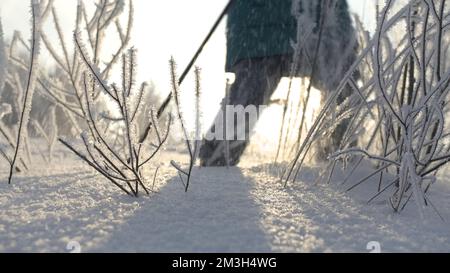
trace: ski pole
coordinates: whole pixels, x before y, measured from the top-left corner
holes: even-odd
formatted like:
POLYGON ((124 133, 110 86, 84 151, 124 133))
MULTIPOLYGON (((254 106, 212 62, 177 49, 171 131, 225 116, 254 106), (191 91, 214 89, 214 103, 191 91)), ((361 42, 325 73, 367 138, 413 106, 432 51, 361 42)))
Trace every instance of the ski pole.
MULTIPOLYGON (((212 36, 215 32, 229 10, 235 0, 230 0, 218 18, 198 49, 193 57, 181 75, 178 84, 181 85, 187 75, 190 71, 206 45, 212 36)), ((158 110, 157 115, 157 119, 162 115, 172 99, 172 93, 170 93, 164 101, 158 110)), ((152 124, 150 123, 141 137, 141 143, 146 139, 151 129, 152 124)))
MULTIPOLYGON (((229 2, 220 15, 213 26, 208 34, 205 38, 195 54, 181 75, 178 84, 180 85, 182 84, 185 78, 190 71, 206 45, 229 10, 229 9, 234 1, 235 0, 230 0, 229 2)), ((172 98, 172 94, 171 92, 163 103, 158 111, 158 118, 165 110, 165 109, 171 100, 172 98)))

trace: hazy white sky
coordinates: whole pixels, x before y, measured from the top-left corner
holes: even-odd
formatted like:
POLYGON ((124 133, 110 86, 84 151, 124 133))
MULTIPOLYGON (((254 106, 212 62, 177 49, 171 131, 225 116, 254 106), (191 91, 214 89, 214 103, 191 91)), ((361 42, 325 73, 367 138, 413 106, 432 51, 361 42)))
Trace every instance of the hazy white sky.
MULTIPOLYGON (((174 56, 181 72, 190 59, 220 13, 229 0, 134 0, 135 8, 135 18, 132 44, 138 49, 139 63, 139 80, 151 81, 155 82, 160 92, 165 93, 169 92, 169 84, 168 61, 170 56, 174 56)), ((225 27, 223 23, 211 40, 197 64, 202 70, 204 100, 203 105, 210 109, 216 109, 224 92, 225 75, 224 71, 225 59, 225 27)), ((30 31, 29 20, 29 0, 0 0, 0 12, 7 37, 10 37, 14 30, 20 30, 24 37, 28 37, 30 31)), ((60 20, 66 33, 66 39, 70 42, 77 0, 55 0, 60 20)), ((348 0, 353 12, 359 14, 369 29, 373 29, 374 9, 375 0, 348 0)), ((187 78, 183 87, 188 95, 192 86, 193 78, 187 78)), ((214 115, 208 115, 205 119, 207 123, 212 119, 214 115)), ((186 96, 187 101, 193 96, 186 96)))
MULTIPOLYGON (((141 77, 146 79, 153 78, 156 82, 161 74, 167 74, 164 69, 172 54, 182 67, 188 61, 228 0, 135 0, 135 24, 132 43, 139 51, 141 57, 145 59, 145 63, 141 64, 146 75, 141 77)), ((29 0, 0 0, 0 12, 7 37, 11 35, 13 31, 17 29, 23 32, 25 37, 29 34, 29 0)), ((213 59, 216 65, 223 65, 225 46, 224 27, 223 23, 216 35, 212 39, 199 63, 201 65, 213 59)), ((56 2, 62 23, 70 38, 76 4, 78 0, 56 0, 56 2)), ((370 29, 373 16, 373 3, 377 0, 348 0, 353 12, 365 17, 367 25, 370 29)))

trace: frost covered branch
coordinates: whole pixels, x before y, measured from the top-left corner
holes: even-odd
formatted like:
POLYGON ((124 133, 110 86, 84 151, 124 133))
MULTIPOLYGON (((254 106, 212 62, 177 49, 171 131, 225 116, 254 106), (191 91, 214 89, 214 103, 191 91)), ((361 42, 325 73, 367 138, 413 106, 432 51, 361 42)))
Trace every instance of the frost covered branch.
POLYGON ((395 211, 402 211, 411 200, 415 200, 421 214, 430 201, 426 194, 432 184, 426 183, 449 162, 448 153, 450 146, 447 136, 450 131, 447 120, 450 85, 449 49, 450 37, 449 10, 444 0, 436 1, 409 1, 403 4, 388 0, 379 15, 377 29, 370 41, 366 33, 360 36, 363 47, 360 54, 336 88, 331 92, 292 161, 288 170, 283 177, 286 183, 294 181, 301 170, 307 156, 322 140, 330 137, 338 120, 348 120, 348 125, 336 152, 332 152, 330 164, 325 172, 330 180, 339 161, 345 169, 352 165, 345 178, 344 183, 354 179, 356 174, 355 170, 361 169, 364 157, 374 160, 375 169, 362 179, 358 179, 351 189, 365 183, 378 183, 378 191, 373 199, 385 194, 391 189, 389 201, 395 211), (346 96, 343 102, 339 102, 349 85, 354 92, 350 96, 346 96))
POLYGON ((25 136, 27 133, 27 129, 29 121, 29 117, 31 110, 32 101, 36 83, 38 59, 40 44, 40 37, 42 18, 40 3, 36 0, 31 0, 32 24, 32 32, 31 45, 30 64, 27 79, 27 85, 23 97, 23 104, 19 122, 14 154, 11 161, 9 174, 8 183, 11 184, 15 168, 16 162, 20 155, 25 136))
POLYGON ((120 88, 114 84, 107 86, 90 61, 88 57, 82 49, 82 43, 76 36, 75 40, 79 49, 78 53, 85 68, 82 77, 83 93, 79 97, 86 120, 88 128, 81 136, 81 140, 84 147, 84 153, 60 137, 59 141, 94 169, 127 194, 138 197, 141 190, 148 194, 153 191, 153 185, 150 189, 144 174, 144 166, 153 159, 161 149, 168 137, 171 120, 170 115, 165 132, 160 131, 159 121, 155 116, 155 109, 151 110, 152 131, 155 135, 156 143, 139 141, 139 125, 136 117, 144 96, 143 93, 147 91, 143 83, 140 88, 135 88, 135 81, 136 53, 134 49, 130 49, 127 54, 122 55, 122 83, 120 88), (118 110, 118 116, 115 120, 123 131, 124 149, 115 145, 117 139, 107 131, 108 123, 98 111, 94 98, 99 91, 109 94, 118 110))
MULTIPOLYGON (((189 163, 188 170, 184 171, 176 162, 172 161, 171 164, 178 172, 181 180, 184 184, 186 193, 188 191, 190 184, 193 168, 195 164, 198 151, 199 147, 197 139, 192 143, 191 143, 188 132, 186 128, 184 119, 181 110, 180 96, 179 81, 176 70, 176 64, 173 58, 170 61, 170 68, 172 91, 172 96, 174 99, 176 110, 177 117, 180 123, 183 135, 188 152, 189 156, 189 163), (182 174, 186 177, 186 182, 184 182, 182 174)), ((196 92, 197 104, 199 104, 200 88, 200 71, 197 67, 195 71, 196 83, 196 92)), ((199 118, 199 113, 197 113, 197 123, 199 118)), ((199 124, 197 124, 197 134, 199 133, 198 128, 199 124)))

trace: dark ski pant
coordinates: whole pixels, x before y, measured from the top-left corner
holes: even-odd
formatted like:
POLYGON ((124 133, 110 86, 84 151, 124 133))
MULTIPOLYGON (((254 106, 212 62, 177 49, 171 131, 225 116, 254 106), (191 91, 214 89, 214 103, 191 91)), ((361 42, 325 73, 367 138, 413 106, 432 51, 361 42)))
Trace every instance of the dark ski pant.
MULTIPOLYGON (((252 105, 258 107, 261 105, 268 105, 271 97, 288 68, 290 64, 291 55, 280 55, 270 57, 254 58, 242 60, 235 64, 232 70, 235 74, 235 81, 231 87, 229 97, 228 105, 237 106, 241 105, 245 107, 252 105)), ((199 155, 202 166, 223 166, 227 165, 225 161, 225 142, 221 140, 204 140, 199 155)), ((249 124, 247 121, 245 131, 247 134, 245 140, 229 140, 229 165, 233 166, 238 164, 241 156, 244 152, 249 142, 249 138, 255 124, 249 124)), ((214 124, 209 131, 215 131, 214 124)), ((237 130, 236 126, 242 126, 235 123, 235 133, 237 130)), ((223 115, 221 111, 218 115, 223 115)))

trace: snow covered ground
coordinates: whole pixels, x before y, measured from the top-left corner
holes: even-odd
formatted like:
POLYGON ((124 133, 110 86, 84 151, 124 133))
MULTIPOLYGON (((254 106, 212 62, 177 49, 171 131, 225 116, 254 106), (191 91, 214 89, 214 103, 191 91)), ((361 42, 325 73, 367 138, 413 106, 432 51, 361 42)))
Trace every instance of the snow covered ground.
POLYGON ((57 159, 52 167, 42 165, 25 175, 18 175, 11 186, 7 185, 4 167, 0 173, 0 252, 68 252, 67 248, 69 241, 79 243, 82 252, 306 252, 368 252, 367 245, 371 241, 379 242, 382 252, 446 252, 450 250, 450 181, 444 180, 432 190, 432 199, 448 222, 443 222, 430 210, 424 223, 420 221, 413 203, 401 214, 394 214, 383 199, 367 206, 363 190, 349 194, 342 193, 343 188, 324 186, 314 184, 317 171, 308 168, 303 174, 300 181, 285 188, 278 183, 276 167, 263 165, 237 168, 204 168, 195 170, 190 190, 186 194, 174 170, 167 164, 176 155, 180 161, 184 158, 171 153, 162 167, 157 186, 160 193, 138 199, 126 196, 102 178, 96 175, 73 156, 57 159))

